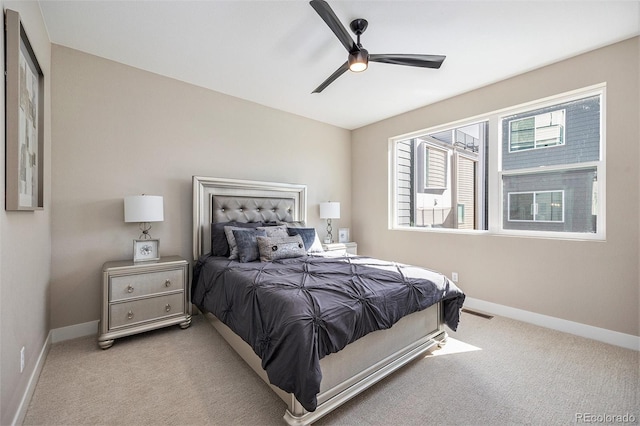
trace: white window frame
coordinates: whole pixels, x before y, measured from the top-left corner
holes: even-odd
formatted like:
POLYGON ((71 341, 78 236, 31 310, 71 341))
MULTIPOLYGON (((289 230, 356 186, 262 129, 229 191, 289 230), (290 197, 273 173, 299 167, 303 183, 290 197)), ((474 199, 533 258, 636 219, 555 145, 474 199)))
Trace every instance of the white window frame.
POLYGON ((388 229, 395 230, 417 232, 431 232, 482 235, 507 235, 530 238, 540 238, 574 240, 606 240, 606 103, 606 83, 600 83, 595 85, 579 89, 464 119, 458 120, 390 138, 389 142, 388 229), (473 230, 449 228, 430 228, 399 226, 396 219, 396 211, 397 199, 395 191, 395 143, 401 141, 451 129, 489 121, 488 135, 489 145, 487 164, 488 172, 487 182, 489 195, 488 206, 488 230, 473 230), (557 104, 585 98, 600 95, 600 150, 599 161, 578 164, 565 167, 552 166, 527 170, 502 171, 502 131, 501 120, 508 116, 557 104), (503 229, 504 214, 502 201, 504 198, 502 176, 517 173, 563 170, 596 167, 598 175, 597 186, 598 199, 596 208, 597 220, 595 233, 540 231, 503 229))

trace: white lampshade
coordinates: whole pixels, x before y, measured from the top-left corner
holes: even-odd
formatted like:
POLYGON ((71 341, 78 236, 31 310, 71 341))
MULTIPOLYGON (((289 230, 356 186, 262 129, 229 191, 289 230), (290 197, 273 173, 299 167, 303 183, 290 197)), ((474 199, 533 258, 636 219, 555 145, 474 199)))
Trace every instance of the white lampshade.
POLYGON ((136 195, 134 196, 126 196, 124 199, 124 210, 125 222, 158 222, 164 220, 163 211, 163 196, 141 195, 136 195))
POLYGON ((324 202, 320 204, 320 219, 340 219, 340 202, 324 202))

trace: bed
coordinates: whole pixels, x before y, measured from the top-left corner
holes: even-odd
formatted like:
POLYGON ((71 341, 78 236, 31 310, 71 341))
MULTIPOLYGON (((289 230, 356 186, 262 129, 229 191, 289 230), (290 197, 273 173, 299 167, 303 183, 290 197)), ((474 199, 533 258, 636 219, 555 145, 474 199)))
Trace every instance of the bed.
MULTIPOLYGON (((425 269, 359 256, 330 256, 319 253, 306 253, 308 245, 298 244, 304 255, 288 257, 271 262, 242 262, 210 254, 218 252, 220 229, 229 222, 247 227, 257 223, 290 229, 306 223, 306 185, 250 181, 193 176, 193 253, 195 261, 192 288, 192 301, 230 345, 287 405, 283 418, 290 426, 311 424, 385 377, 446 341, 445 323, 455 331, 465 295, 442 275, 425 269), (333 314, 352 302, 362 308, 351 317, 362 319, 366 326, 329 321, 333 314), (389 303, 393 296, 371 297, 386 288, 406 303, 389 303), (274 287, 286 287, 288 297, 277 300, 274 287), (292 317, 303 319, 294 321, 277 316, 292 308, 292 317), (288 332, 273 332, 278 322, 286 323, 288 332), (344 303, 337 293, 347 293, 351 302, 344 303), (301 328, 315 330, 315 336, 305 335, 301 328), (401 275, 406 283, 392 287, 401 275), (424 300, 416 295, 425 294, 427 288, 431 294, 424 300), (331 315, 319 314, 321 309, 330 309, 331 315), (239 318, 252 318, 245 325, 239 318), (243 300, 249 301, 247 307, 240 307, 243 300), (365 294, 371 287, 376 291, 365 294)), ((259 243, 273 243, 271 238, 257 236, 259 243)), ((251 234, 235 227, 234 236, 251 234)))

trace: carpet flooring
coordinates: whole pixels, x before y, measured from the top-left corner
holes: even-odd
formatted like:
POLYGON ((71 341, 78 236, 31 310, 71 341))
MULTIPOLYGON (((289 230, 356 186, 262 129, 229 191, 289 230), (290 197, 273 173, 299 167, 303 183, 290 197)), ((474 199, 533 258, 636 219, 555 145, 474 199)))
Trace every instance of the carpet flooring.
MULTIPOLYGON (((585 423, 614 424, 638 424, 640 417, 639 387, 640 357, 638 352, 500 317, 487 319, 463 312, 458 333, 449 331, 450 341, 444 348, 411 363, 320 420, 315 425, 560 425, 585 423)), ((230 348, 202 315, 196 315, 190 328, 181 331, 177 326, 119 339, 109 350, 98 349, 95 336, 52 344, 24 421, 26 425, 282 425, 285 405, 230 348)))

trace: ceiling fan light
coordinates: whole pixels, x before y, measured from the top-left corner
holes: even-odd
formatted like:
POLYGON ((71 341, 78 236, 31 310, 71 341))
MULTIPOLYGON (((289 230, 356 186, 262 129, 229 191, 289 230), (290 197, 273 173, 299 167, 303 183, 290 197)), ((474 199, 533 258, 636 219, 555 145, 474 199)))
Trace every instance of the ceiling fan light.
POLYGON ((348 60, 349 65, 349 69, 354 72, 361 72, 367 69, 368 65, 368 53, 366 49, 362 49, 355 52, 350 53, 348 60))

